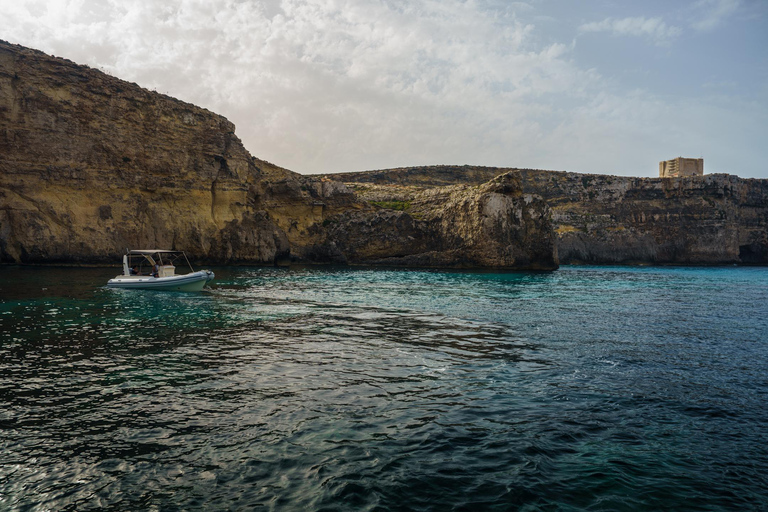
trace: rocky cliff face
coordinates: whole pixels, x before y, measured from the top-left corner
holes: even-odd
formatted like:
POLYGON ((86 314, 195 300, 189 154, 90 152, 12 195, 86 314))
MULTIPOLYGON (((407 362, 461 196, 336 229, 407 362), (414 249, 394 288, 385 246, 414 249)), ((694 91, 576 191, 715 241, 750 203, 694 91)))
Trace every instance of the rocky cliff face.
POLYGON ((412 198, 406 212, 383 208, 373 216, 346 213, 330 220, 333 248, 357 261, 391 265, 447 267, 477 267, 535 269, 555 269, 558 263, 549 207, 539 196, 524 193, 519 173, 508 173, 478 187, 463 185, 426 190, 412 198))
POLYGON ((545 171, 449 166, 398 169, 321 177, 305 177, 250 156, 236 136, 234 125, 219 115, 59 58, 0 41, 0 262, 114 262, 125 247, 186 249, 196 259, 217 263, 273 264, 285 261, 461 267, 556 268, 559 261, 602 263, 768 263, 768 180, 747 180, 725 175, 663 179, 629 178, 545 171))
POLYGON ((539 199, 522 193, 519 176, 513 185, 493 185, 484 192, 458 190, 423 200, 418 213, 395 212, 370 205, 339 182, 326 178, 305 177, 251 157, 236 136, 233 124, 218 115, 83 66, 16 45, 0 42, 0 262, 48 263, 61 262, 115 262, 125 247, 185 249, 196 259, 216 263, 274 264, 282 261, 421 264, 433 266, 496 266, 512 268, 556 267, 548 210, 539 199), (447 200, 448 209, 439 208, 447 200))
POLYGON ((712 175, 671 178, 631 178, 556 172, 522 171, 524 190, 541 195, 552 208, 560 255, 563 261, 585 263, 742 264, 768 264, 768 180, 744 179, 729 175, 712 175))
POLYGON ((744 179, 729 175, 708 175, 701 177, 663 178, 635 178, 534 170, 519 170, 479 167, 440 166, 434 167, 348 173, 336 176, 363 197, 386 204, 409 204, 430 189, 440 190, 446 183, 478 185, 496 175, 512 172, 519 175, 522 192, 542 199, 551 210, 558 254, 560 263, 694 264, 768 264, 768 180, 744 179))
POLYGON ((285 235, 254 203, 249 191, 261 181, 261 170, 234 135, 234 125, 222 117, 192 105, 168 98, 71 62, 12 45, 0 44, 0 249, 0 260, 31 262, 108 261, 126 247, 184 247, 197 256, 268 263, 290 249, 285 235), (240 225, 248 226, 250 232, 244 235, 240 225))

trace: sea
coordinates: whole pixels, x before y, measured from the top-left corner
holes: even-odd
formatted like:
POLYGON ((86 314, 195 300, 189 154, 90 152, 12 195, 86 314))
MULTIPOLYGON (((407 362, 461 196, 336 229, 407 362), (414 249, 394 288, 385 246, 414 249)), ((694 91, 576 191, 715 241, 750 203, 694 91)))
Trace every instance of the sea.
POLYGON ((200 294, 106 289, 105 285, 119 268, 1 266, 0 271, 0 511, 144 511, 209 510, 393 511, 768 510, 768 268, 724 267, 699 268, 566 266, 547 273, 315 267, 264 268, 238 267, 214 268, 217 278, 200 294))

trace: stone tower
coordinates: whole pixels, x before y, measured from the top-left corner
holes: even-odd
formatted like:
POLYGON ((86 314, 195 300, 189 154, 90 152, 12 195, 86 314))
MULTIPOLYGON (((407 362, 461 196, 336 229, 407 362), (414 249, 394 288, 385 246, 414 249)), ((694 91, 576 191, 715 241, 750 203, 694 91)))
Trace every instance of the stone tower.
POLYGON ((662 161, 659 164, 659 177, 699 176, 703 175, 703 158, 697 159, 678 157, 672 160, 662 161))

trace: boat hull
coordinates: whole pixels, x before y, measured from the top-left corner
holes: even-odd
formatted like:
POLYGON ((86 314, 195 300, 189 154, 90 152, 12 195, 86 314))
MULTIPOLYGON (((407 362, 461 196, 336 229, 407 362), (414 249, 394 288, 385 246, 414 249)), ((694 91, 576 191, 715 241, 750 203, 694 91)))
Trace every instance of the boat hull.
POLYGON ((215 278, 214 273, 210 271, 204 270, 187 274, 167 277, 137 276, 118 276, 108 281, 107 286, 111 288, 132 289, 167 291, 183 291, 188 292, 201 291, 206 284, 215 278))

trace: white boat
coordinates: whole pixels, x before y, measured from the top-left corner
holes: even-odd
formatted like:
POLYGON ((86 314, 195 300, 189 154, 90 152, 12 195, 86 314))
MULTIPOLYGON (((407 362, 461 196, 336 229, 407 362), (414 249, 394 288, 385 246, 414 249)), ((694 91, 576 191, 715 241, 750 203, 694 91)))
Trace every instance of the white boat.
POLYGON ((123 273, 108 281, 107 286, 111 288, 140 289, 170 291, 199 291, 216 276, 209 270, 194 271, 183 251, 177 251, 152 249, 150 250, 127 250, 123 258, 123 273), (182 258, 190 269, 190 273, 178 275, 175 274, 176 267, 175 263, 182 258))

